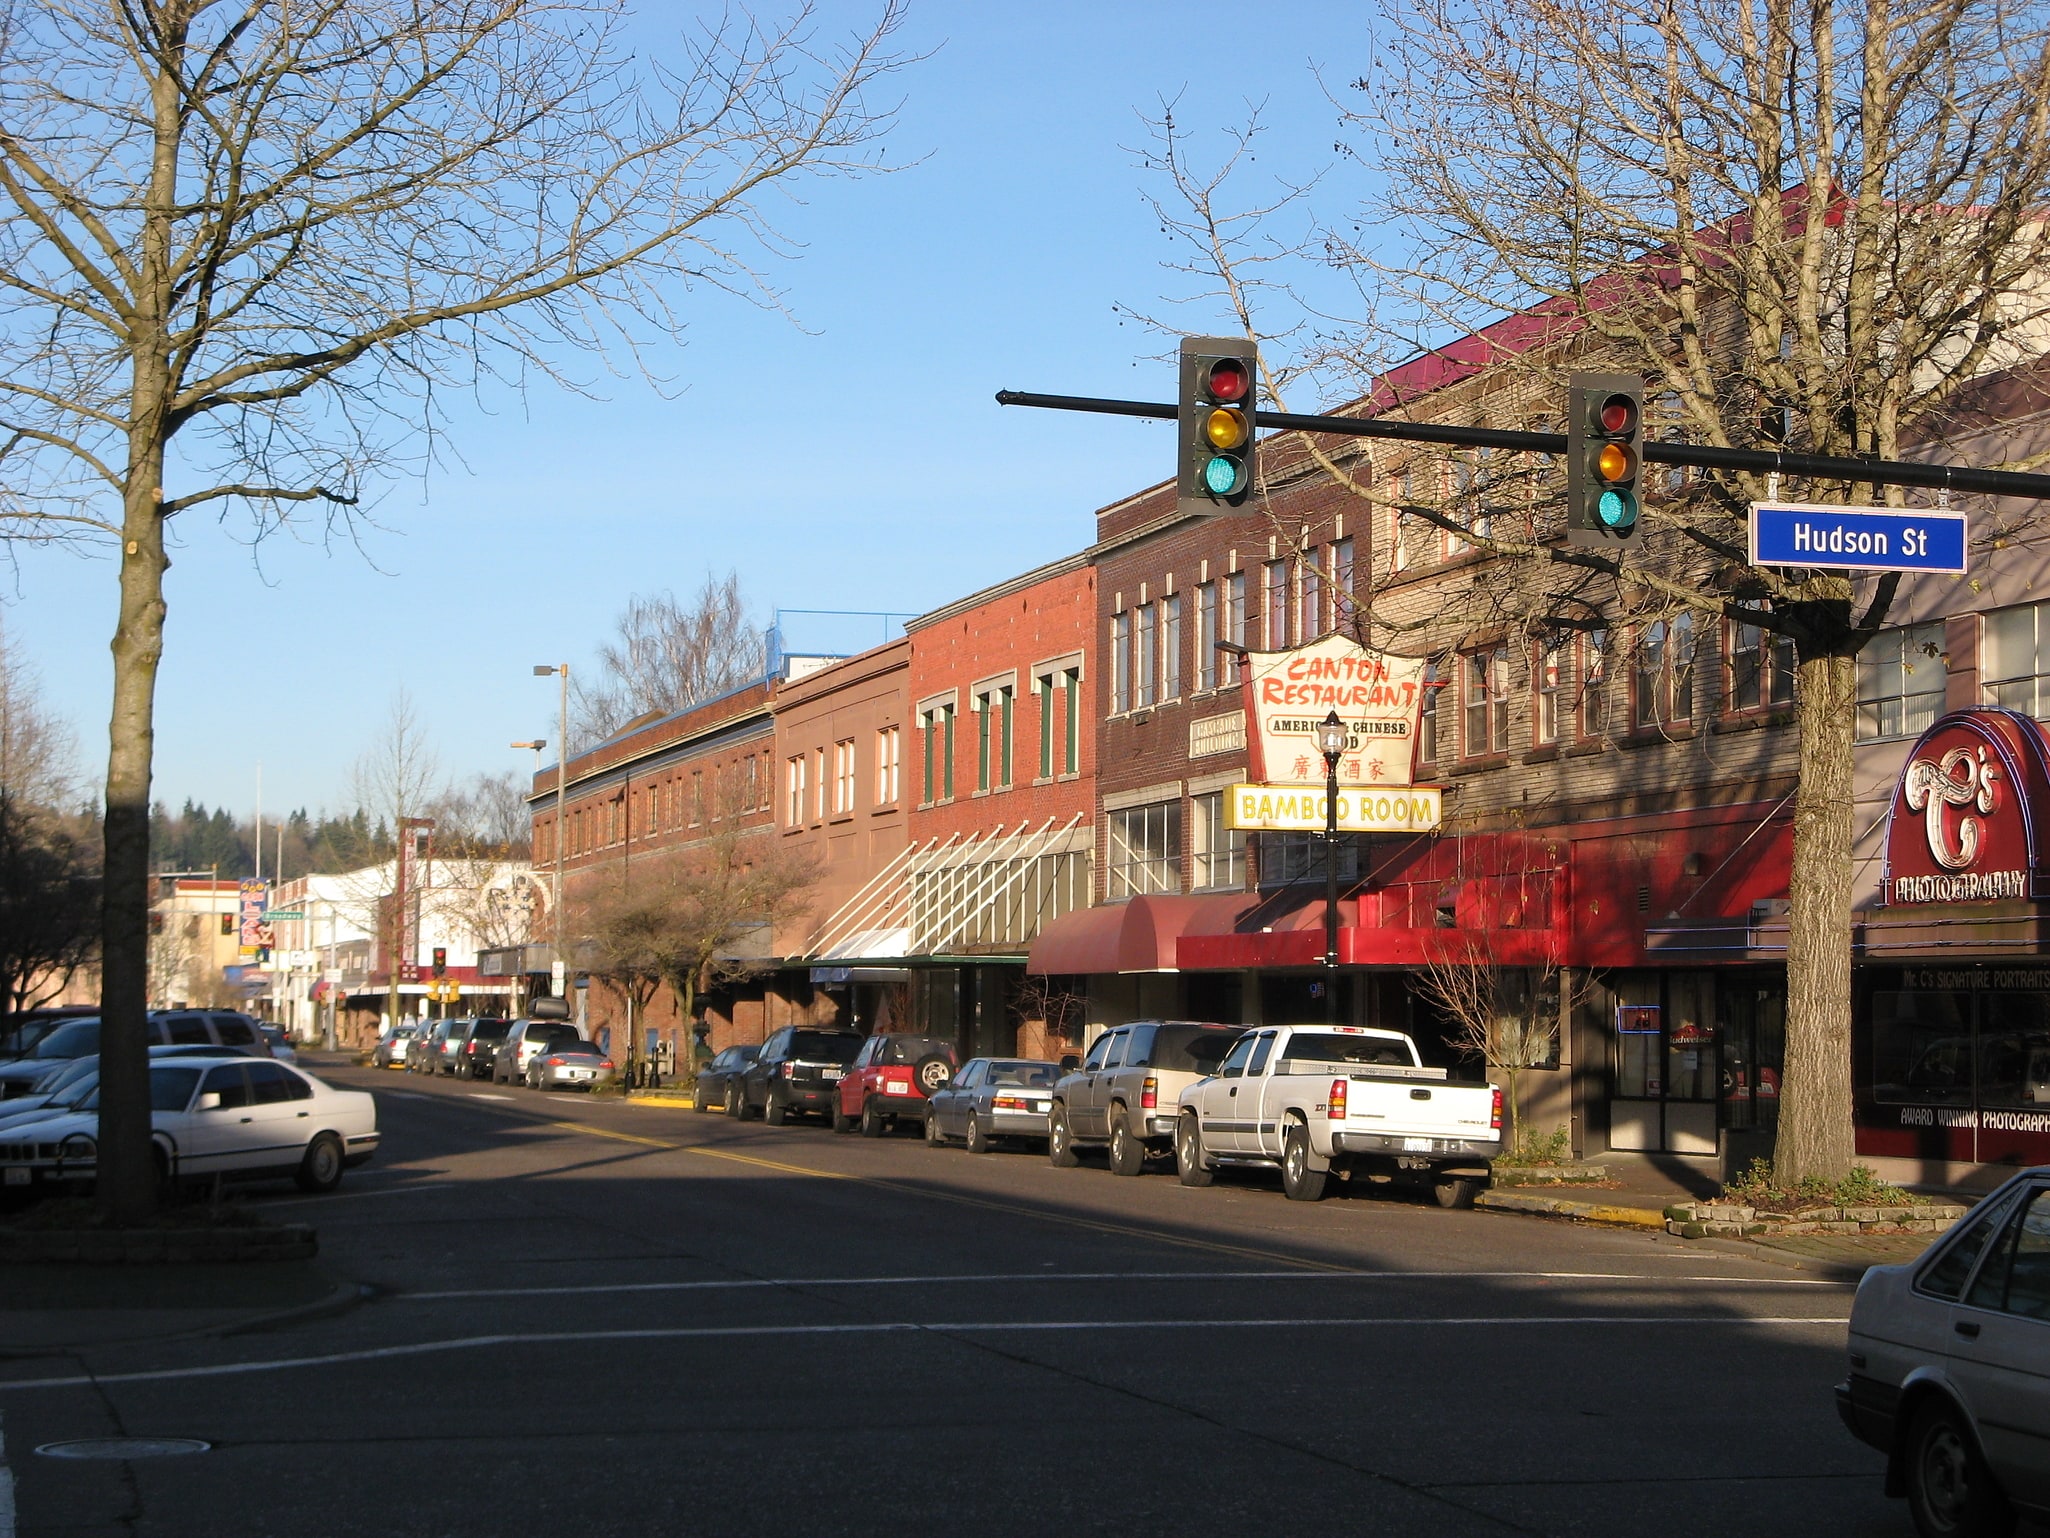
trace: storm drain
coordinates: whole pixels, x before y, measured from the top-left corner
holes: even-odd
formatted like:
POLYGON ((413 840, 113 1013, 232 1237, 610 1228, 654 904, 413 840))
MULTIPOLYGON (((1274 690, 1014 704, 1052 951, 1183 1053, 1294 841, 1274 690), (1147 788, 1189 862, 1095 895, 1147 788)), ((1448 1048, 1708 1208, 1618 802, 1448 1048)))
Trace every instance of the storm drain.
POLYGON ((199 1439, 164 1437, 117 1437, 66 1440, 39 1445, 34 1450, 37 1454, 49 1457, 88 1460, 128 1460, 202 1453, 211 1450, 211 1444, 199 1439))

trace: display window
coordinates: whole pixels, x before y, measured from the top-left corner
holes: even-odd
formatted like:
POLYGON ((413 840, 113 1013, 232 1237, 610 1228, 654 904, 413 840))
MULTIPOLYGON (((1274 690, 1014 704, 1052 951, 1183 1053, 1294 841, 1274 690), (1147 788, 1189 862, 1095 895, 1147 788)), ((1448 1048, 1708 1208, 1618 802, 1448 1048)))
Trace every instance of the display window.
POLYGON ((1985 967, 1872 969, 1860 980, 1856 1035, 1858 1152, 1871 1155, 1975 1163, 2030 1163, 2050 1160, 2050 968, 1985 967))

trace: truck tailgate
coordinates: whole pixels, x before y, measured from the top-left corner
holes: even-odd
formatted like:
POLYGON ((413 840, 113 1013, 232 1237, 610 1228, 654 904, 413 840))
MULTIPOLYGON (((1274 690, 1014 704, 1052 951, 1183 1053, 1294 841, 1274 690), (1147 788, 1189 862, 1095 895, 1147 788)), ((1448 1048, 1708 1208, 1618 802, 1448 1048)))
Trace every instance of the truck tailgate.
POLYGON ((1392 1080, 1372 1074, 1333 1075, 1346 1081, 1345 1129, 1404 1139, 1404 1151, 1431 1152, 1440 1141, 1473 1142, 1498 1140, 1496 1091, 1491 1086, 1443 1083, 1422 1084, 1392 1080))

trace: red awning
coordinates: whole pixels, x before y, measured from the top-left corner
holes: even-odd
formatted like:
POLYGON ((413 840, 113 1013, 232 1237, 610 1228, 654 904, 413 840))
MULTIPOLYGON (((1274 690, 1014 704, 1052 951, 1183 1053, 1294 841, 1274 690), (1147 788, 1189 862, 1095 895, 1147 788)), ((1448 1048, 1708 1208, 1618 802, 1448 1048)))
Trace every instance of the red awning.
POLYGON ((1206 895, 1150 895, 1070 913, 1048 924, 1031 946, 1026 971, 1037 974, 1074 975, 1175 970, 1179 937, 1193 931, 1229 931, 1236 916, 1253 904, 1251 896, 1241 893, 1206 895))

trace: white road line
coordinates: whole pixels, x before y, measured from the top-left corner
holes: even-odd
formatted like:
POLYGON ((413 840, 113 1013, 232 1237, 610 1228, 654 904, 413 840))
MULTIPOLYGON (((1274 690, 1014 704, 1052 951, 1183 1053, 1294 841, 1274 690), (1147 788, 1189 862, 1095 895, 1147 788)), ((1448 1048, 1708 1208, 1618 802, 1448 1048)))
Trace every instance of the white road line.
POLYGON ((670 1340, 929 1334, 1075 1333, 1162 1330, 1327 1330, 1351 1328, 1499 1328, 1596 1326, 1713 1327, 1844 1327, 1848 1316, 1755 1316, 1564 1315, 1548 1316, 1339 1317, 1329 1318, 914 1322, 868 1322, 839 1324, 655 1328, 483 1335, 301 1357, 195 1367, 0 1382, 0 1391, 86 1387, 121 1383, 190 1380, 396 1359, 444 1352, 505 1346, 670 1340))
POLYGON ((471 1091, 471 1097, 476 1099, 498 1101, 510 1101, 516 1098, 509 1095, 482 1091, 471 1091))
POLYGON ((1718 1287, 1738 1286, 1852 1288, 1855 1283, 1779 1277, 1676 1276, 1654 1277, 1633 1273, 1518 1271, 1240 1271, 1214 1271, 1053 1273, 1049 1272, 818 1278, 794 1277, 610 1283, 508 1288, 448 1289, 397 1294, 405 1302, 544 1296, 730 1290, 1124 1281, 1140 1282, 1319 1281, 1338 1279, 1389 1281, 1426 1280, 1513 1280, 1645 1282, 1662 1285, 1678 1282, 1702 1282, 1718 1287))
POLYGON ((448 1191, 480 1189, 477 1183, 445 1180, 383 1186, 367 1190, 354 1190, 294 1198, 269 1198, 258 1196, 252 1200, 252 1205, 270 1207, 309 1204, 326 1205, 344 1200, 448 1191))
POLYGON ((4 1423, 0 1423, 0 1538, 16 1538, 16 1518, 13 1475, 5 1459, 4 1423))

